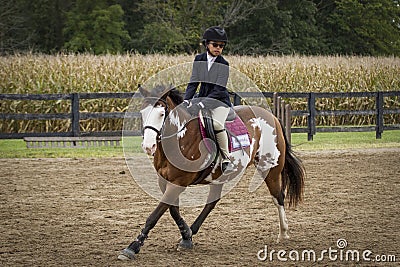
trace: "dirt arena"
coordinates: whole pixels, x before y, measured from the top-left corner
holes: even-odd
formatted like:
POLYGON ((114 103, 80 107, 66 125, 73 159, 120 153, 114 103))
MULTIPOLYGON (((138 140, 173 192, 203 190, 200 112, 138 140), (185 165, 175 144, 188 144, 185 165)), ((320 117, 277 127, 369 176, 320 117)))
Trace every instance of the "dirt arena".
MULTIPOLYGON (((400 148, 346 151, 303 152, 298 153, 305 165, 307 174, 304 203, 296 208, 287 209, 290 239, 279 244, 275 243, 278 233, 278 222, 277 211, 265 186, 252 193, 248 192, 248 180, 245 176, 231 192, 223 198, 194 238, 195 248, 190 251, 177 251, 176 246, 180 233, 169 214, 165 214, 151 233, 136 261, 124 262, 116 260, 120 250, 124 248, 137 236, 147 217, 157 204, 155 200, 142 191, 134 182, 123 159, 1 159, 0 188, 0 266, 356 266, 400 266, 400 217, 399 213, 400 177, 400 148), (356 262, 352 256, 355 251, 359 251, 360 261, 356 262), (338 239, 346 239, 347 246, 341 241, 339 249, 338 239), (310 251, 314 251, 316 255, 315 262, 310 251), (363 253, 370 261, 362 260, 363 253)), ((188 223, 193 222, 201 208, 183 208, 182 213, 188 223)))

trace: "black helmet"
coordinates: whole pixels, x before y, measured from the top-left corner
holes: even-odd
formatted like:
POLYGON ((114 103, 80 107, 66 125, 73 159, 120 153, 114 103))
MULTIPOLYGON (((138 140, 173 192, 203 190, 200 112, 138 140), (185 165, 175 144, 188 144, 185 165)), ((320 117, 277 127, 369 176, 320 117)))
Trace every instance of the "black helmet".
POLYGON ((228 41, 227 35, 225 31, 222 27, 216 26, 214 26, 207 29, 206 30, 203 35, 203 42, 204 44, 209 41, 218 41, 227 43, 228 41))

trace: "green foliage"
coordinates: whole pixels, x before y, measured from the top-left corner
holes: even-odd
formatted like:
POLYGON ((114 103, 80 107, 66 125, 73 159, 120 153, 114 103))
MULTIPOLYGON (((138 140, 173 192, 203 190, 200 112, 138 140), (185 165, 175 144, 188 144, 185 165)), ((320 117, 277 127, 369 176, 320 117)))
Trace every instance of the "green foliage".
POLYGON ((145 25, 142 34, 142 38, 138 44, 140 47, 144 47, 148 50, 153 51, 165 51, 171 53, 178 53, 184 51, 185 46, 189 45, 185 37, 181 32, 174 30, 169 22, 165 22, 164 24, 151 23, 145 25))
POLYGON ((22 51, 35 51, 47 53, 55 53, 65 50, 76 52, 89 52, 97 54, 131 51, 142 53, 186 53, 191 54, 201 50, 201 35, 206 28, 215 25, 221 25, 227 30, 230 41, 225 53, 242 54, 260 54, 345 55, 400 56, 400 0, 224 0, 220 1, 200 0, 183 1, 179 0, 65 0, 0 0, 0 54, 15 53, 22 51))
POLYGON ((67 22, 64 32, 67 37, 67 41, 63 47, 69 51, 78 52, 84 52, 89 51, 97 54, 121 52, 123 47, 122 45, 124 40, 129 40, 129 34, 124 28, 125 24, 123 20, 124 11, 122 10, 121 6, 117 4, 106 7, 104 1, 86 0, 78 0, 76 7, 71 11, 67 13, 67 22))
POLYGON ((289 54, 293 52, 292 43, 290 36, 290 11, 280 10, 276 4, 272 4, 269 6, 260 10, 256 10, 246 23, 240 23, 229 28, 228 33, 230 40, 229 44, 227 48, 229 52, 236 54, 289 54))
POLYGON ((354 54, 371 55, 375 56, 392 54, 396 55, 400 55, 400 7, 398 1, 388 0, 354 1, 356 0, 339 0, 334 2, 336 3, 336 8, 329 16, 328 21, 331 31, 327 32, 336 37, 329 40, 332 42, 331 47, 339 53, 354 54))
POLYGON ((280 10, 286 11, 289 16, 288 22, 289 38, 292 42, 292 51, 296 53, 305 54, 318 54, 320 51, 319 44, 320 46, 319 38, 320 40, 319 32, 317 28, 316 21, 317 8, 313 1, 305 0, 287 0, 285 1, 279 1, 281 2, 279 6, 280 10))
POLYGON ((168 1, 151 0, 147 1, 141 1, 138 5, 138 9, 143 15, 144 27, 136 34, 134 50, 145 53, 152 52, 183 53, 182 52, 192 53, 200 48, 199 45, 202 33, 207 27, 220 24, 223 20, 223 11, 226 7, 228 1, 214 1, 211 5, 209 0, 186 1, 174 0, 168 1))
MULTIPOLYGON (((314 150, 319 150, 352 149, 357 148, 362 149, 375 148, 400 147, 400 136, 399 131, 384 131, 382 139, 375 139, 375 132, 359 132, 337 133, 317 133, 314 137, 314 141, 307 141, 307 134, 301 133, 292 133, 292 146, 295 151, 314 150)), ((72 148, 41 148, 27 149, 23 140, 3 140, 0 140, 0 158, 93 158, 116 157, 124 157, 123 147, 106 147, 72 148)), ((130 144, 133 144, 130 148, 131 153, 143 153, 141 147, 141 137, 130 137, 130 144)))
MULTIPOLYGON (((97 147, 77 148, 36 148, 28 149, 24 141, 19 139, 10 140, 6 140, 2 139, 4 140, 0 140, 0 158, 90 158, 113 157, 122 157, 124 156, 122 147, 101 146, 97 147)), ((137 139, 137 148, 140 149, 140 142, 141 138, 139 136, 137 139)), ((139 152, 141 151, 137 150, 139 152)))
POLYGON ((313 141, 307 141, 307 133, 300 133, 292 134, 292 144, 295 151, 304 150, 326 150, 349 149, 364 149, 400 147, 400 134, 398 130, 386 131, 382 134, 382 139, 375 139, 375 132, 351 132, 329 133, 322 132, 318 133, 313 137, 313 141))

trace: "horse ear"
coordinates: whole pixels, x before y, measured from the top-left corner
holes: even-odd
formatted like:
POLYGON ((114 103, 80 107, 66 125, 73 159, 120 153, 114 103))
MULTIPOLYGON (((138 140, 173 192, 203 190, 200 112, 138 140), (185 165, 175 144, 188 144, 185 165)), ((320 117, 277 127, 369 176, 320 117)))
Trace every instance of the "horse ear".
POLYGON ((160 98, 162 99, 166 99, 168 96, 171 90, 172 90, 175 88, 171 85, 166 87, 165 88, 162 93, 160 98))
POLYGON ((148 97, 150 94, 150 92, 149 92, 141 86, 139 86, 139 90, 143 97, 148 97))

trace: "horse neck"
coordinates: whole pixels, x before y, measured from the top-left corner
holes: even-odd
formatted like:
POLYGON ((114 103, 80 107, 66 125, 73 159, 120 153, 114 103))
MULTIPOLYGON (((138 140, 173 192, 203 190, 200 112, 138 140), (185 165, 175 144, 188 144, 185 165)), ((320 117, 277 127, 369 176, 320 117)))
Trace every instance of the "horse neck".
MULTIPOLYGON (((166 140, 170 139, 179 140, 185 144, 189 144, 196 143, 197 138, 195 138, 198 134, 200 137, 200 132, 198 127, 198 123, 197 119, 188 112, 187 108, 182 105, 176 105, 174 102, 171 106, 167 98, 168 107, 169 111, 168 118, 165 122, 163 131, 163 136, 166 140)), ((159 147, 162 151, 162 146, 160 142, 159 147)))
POLYGON ((175 132, 182 130, 182 128, 186 126, 186 124, 190 121, 191 117, 190 113, 187 110, 183 105, 177 105, 172 101, 168 101, 169 99, 167 98, 168 107, 169 111, 169 115, 168 113, 169 118, 166 122, 165 128, 169 130, 168 136, 174 133, 175 132))

